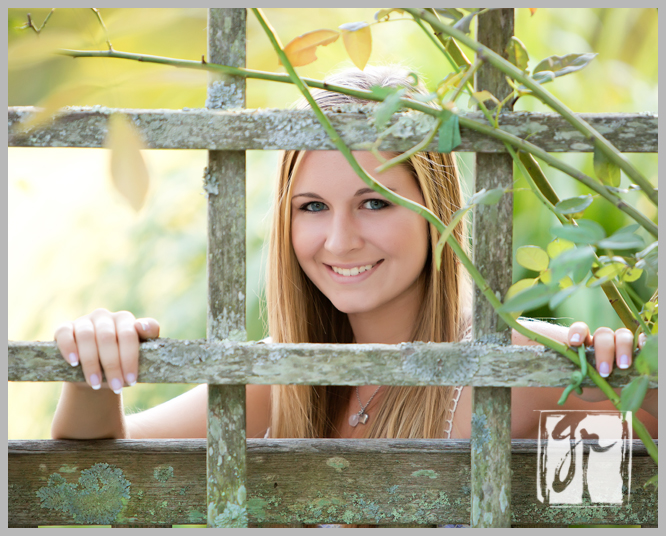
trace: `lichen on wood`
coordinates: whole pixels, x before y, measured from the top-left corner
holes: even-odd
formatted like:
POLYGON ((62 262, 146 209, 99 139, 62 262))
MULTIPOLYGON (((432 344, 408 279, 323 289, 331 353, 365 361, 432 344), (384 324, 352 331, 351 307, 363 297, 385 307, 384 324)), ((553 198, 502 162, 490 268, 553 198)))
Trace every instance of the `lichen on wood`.
MULTIPOLYGON (((245 150, 310 150, 335 148, 312 111, 273 109, 216 110, 203 108, 177 110, 159 109, 120 109, 95 106, 91 107, 68 107, 52 121, 36 127, 25 134, 20 132, 20 123, 38 111, 33 107, 8 107, 8 128, 9 146, 36 147, 104 147, 109 117, 114 113, 123 114, 134 124, 144 140, 147 148, 168 149, 245 150)), ((558 114, 537 112, 500 113, 499 127, 511 134, 529 141, 549 152, 592 152, 594 146, 558 114)), ((623 152, 658 152, 658 115, 653 113, 609 114, 577 114, 623 152)), ((344 142, 353 150, 364 150, 376 142, 378 133, 372 122, 373 117, 370 106, 366 111, 333 110, 325 112, 344 142)), ((392 130, 380 143, 379 149, 387 151, 406 151, 422 140, 428 131, 427 118, 413 113, 396 113, 389 124, 392 130)), ((504 143, 462 126, 460 145, 455 150, 466 152, 505 152, 504 143)), ((464 116, 477 121, 487 122, 480 112, 466 112, 464 116)), ((436 136, 428 149, 436 151, 438 142, 436 136)), ((209 103, 224 102, 219 99, 209 103)))
MULTIPOLYGON (((138 381, 142 383, 201 383, 235 385, 242 384, 359 385, 451 385, 529 387, 564 387, 570 383, 570 375, 577 367, 566 358, 541 346, 506 346, 490 343, 405 343, 397 345, 367 344, 336 345, 332 344, 267 344, 260 342, 155 339, 140 344, 138 381)), ((84 381, 81 367, 72 367, 64 361, 54 342, 8 342, 8 381, 84 381)), ((615 368, 607 380, 612 387, 622 387, 639 375, 634 368, 624 370, 615 368)), ((650 378, 649 388, 658 388, 658 380, 656 376, 650 378)), ((582 386, 594 386, 589 378, 584 379, 582 386)), ((588 361, 594 362, 590 351, 588 361)))

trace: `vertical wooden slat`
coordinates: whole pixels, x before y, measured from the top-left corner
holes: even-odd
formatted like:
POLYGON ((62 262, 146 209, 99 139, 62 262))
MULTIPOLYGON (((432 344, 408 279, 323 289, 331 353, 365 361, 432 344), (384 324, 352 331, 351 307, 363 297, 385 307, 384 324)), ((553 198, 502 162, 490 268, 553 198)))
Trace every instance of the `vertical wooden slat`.
MULTIPOLYGON (((208 199, 208 307, 207 336, 209 340, 229 339, 239 341, 246 340, 245 321, 245 209, 245 151, 210 151, 204 186, 208 199)), ((208 385, 207 520, 208 527, 247 527, 246 495, 245 385, 208 385)), ((246 37, 246 10, 242 8, 210 8, 208 14, 208 62, 245 67, 246 37)), ((210 77, 206 107, 220 109, 245 108, 245 78, 216 75, 210 77)))
MULTIPOLYGON (((511 453, 511 390, 507 388, 473 388, 472 411, 471 491, 472 495, 471 522, 472 527, 511 527, 510 487, 511 471, 510 465, 511 453)), ((473 231, 474 263, 499 297, 503 299, 512 282, 512 220, 513 206, 511 193, 506 193, 498 204, 475 206, 473 231)), ((514 9, 498 9, 479 16, 477 40, 505 57, 504 49, 514 30, 514 9)), ((513 180, 513 165, 510 155, 476 154, 476 191, 501 187, 511 188, 513 180)), ((510 344, 511 329, 498 325, 498 318, 490 304, 475 287, 474 302, 474 339, 510 344)), ((486 63, 475 74, 475 91, 488 90, 500 100, 511 91, 503 74, 486 63)))

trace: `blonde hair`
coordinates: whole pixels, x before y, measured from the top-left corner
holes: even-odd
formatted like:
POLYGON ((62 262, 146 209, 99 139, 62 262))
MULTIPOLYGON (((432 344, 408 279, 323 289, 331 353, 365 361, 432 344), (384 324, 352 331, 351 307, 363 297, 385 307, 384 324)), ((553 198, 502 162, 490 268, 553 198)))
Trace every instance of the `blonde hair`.
MULTIPOLYGON (((308 278, 299 265, 291 243, 291 190, 293 178, 304 153, 300 151, 286 151, 281 154, 268 253, 266 291, 269 332, 274 343, 353 343, 353 334, 347 315, 336 309, 329 300, 308 278)), ((430 251, 422 274, 423 304, 416 322, 412 341, 448 342, 460 340, 469 323, 468 304, 470 294, 467 274, 449 246, 444 247, 440 271, 436 270, 433 254, 439 236, 435 227, 429 223, 430 251)), ((383 394, 380 405, 365 431, 365 437, 404 438, 429 438, 442 437, 453 390, 450 386, 389 386, 383 394)), ((349 386, 315 386, 282 385, 271 387, 271 436, 300 438, 311 437, 332 437, 336 424, 343 418, 353 388, 349 386)), ((446 224, 463 201, 454 155, 425 152, 416 155, 403 164, 411 171, 422 192, 425 207, 431 210, 446 224)), ((350 69, 327 78, 327 82, 358 89, 369 89, 372 85, 408 88, 408 94, 426 93, 423 85, 412 87, 410 71, 396 66, 369 67, 364 70, 350 69)), ((325 91, 312 92, 322 110, 345 104, 363 102, 349 96, 325 91)), ((466 249, 465 224, 461 222, 452 235, 466 249)), ((307 108, 302 102, 298 108, 307 108)))

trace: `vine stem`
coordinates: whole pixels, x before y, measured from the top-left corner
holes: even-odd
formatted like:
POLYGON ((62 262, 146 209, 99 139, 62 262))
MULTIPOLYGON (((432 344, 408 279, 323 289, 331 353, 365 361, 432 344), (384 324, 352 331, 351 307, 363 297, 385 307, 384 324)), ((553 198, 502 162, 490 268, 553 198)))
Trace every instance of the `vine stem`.
MULTIPOLYGON (((289 76, 312 107, 315 114, 331 138, 336 147, 344 156, 362 180, 374 190, 379 192, 389 199, 418 213, 435 226, 440 234, 445 228, 442 221, 428 209, 399 196, 390 191, 367 174, 363 168, 359 165, 352 153, 337 133, 328 119, 312 96, 305 83, 301 80, 281 47, 273 29, 264 18, 260 9, 251 8, 266 33, 289 76)), ((552 349, 564 355, 579 366, 579 359, 576 353, 565 345, 546 336, 532 331, 520 324, 508 313, 497 313, 501 318, 511 327, 523 335, 552 349)), ((470 274, 477 285, 496 311, 502 304, 452 235, 446 242, 453 250, 470 274)), ((602 378, 591 366, 588 374, 593 381, 612 402, 617 408, 619 405, 619 397, 603 378, 602 378)), ((645 444, 653 441, 643 426, 643 432, 638 433, 645 444)), ((653 458, 656 462, 656 446, 653 458)))
MULTIPOLYGON (((573 167, 559 160, 540 148, 520 138, 498 128, 459 115, 459 121, 462 126, 508 143, 520 151, 527 152, 537 156, 550 165, 584 184, 612 203, 617 208, 627 214, 656 238, 658 234, 658 227, 651 220, 611 192, 596 180, 582 173, 573 167)), ((148 55, 120 52, 115 50, 99 51, 59 50, 60 54, 75 57, 101 57, 125 59, 173 66, 177 67, 216 72, 256 79, 285 83, 294 83, 289 76, 254 70, 226 66, 191 60, 184 60, 148 55)), ((303 77, 302 82, 308 86, 344 94, 371 101, 383 101, 380 97, 370 91, 353 89, 303 77)), ((400 105, 405 108, 412 109, 437 118, 442 118, 442 110, 409 99, 401 98, 400 105)))
POLYGON ((486 61, 510 77, 520 82, 532 91, 534 95, 561 115, 588 139, 593 140, 594 145, 612 162, 619 167, 643 190, 654 205, 658 207, 658 199, 657 192, 649 182, 622 154, 589 124, 572 113, 563 103, 525 73, 493 51, 468 36, 463 32, 443 23, 430 13, 421 8, 400 8, 412 15, 428 22, 433 28, 457 39, 471 49, 476 51, 478 57, 486 61))

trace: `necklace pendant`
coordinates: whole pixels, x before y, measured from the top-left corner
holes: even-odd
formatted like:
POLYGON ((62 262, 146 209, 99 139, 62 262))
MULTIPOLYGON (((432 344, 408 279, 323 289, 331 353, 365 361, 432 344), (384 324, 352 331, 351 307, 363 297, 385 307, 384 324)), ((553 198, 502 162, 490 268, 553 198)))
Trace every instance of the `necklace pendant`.
POLYGON ((349 421, 349 425, 353 427, 355 427, 358 425, 359 421, 359 416, 358 414, 354 414, 350 416, 349 421))
POLYGON ((367 421, 369 417, 369 415, 364 412, 358 416, 358 421, 362 424, 366 424, 367 421))

